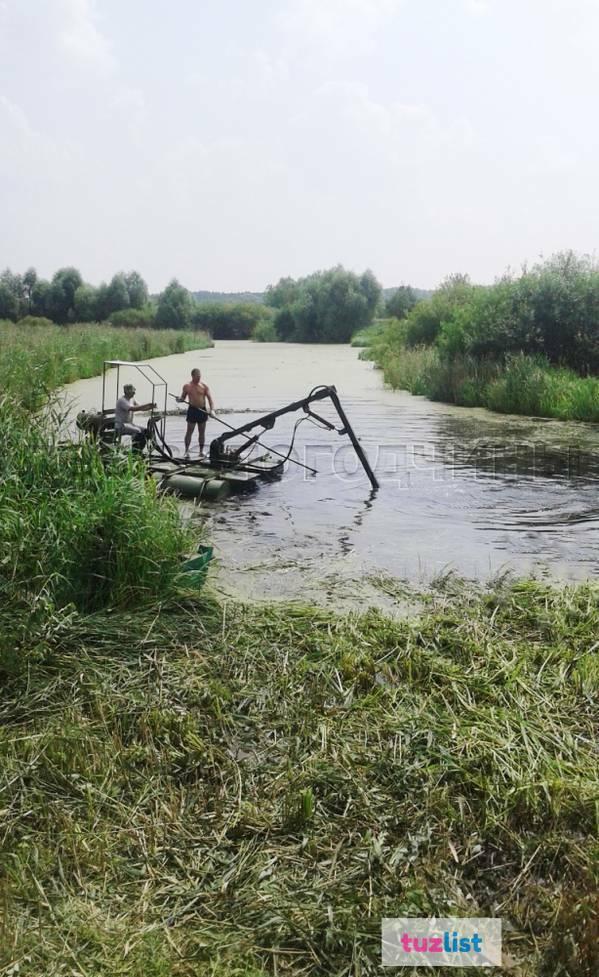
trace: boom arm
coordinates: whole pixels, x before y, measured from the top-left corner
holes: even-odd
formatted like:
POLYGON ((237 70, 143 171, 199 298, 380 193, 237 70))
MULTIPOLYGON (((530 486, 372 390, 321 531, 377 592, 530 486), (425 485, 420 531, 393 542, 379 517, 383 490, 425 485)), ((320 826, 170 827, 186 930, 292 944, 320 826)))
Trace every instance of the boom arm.
POLYGON ((257 427, 267 430, 271 430, 280 416, 300 410, 315 418, 331 430, 335 429, 332 424, 310 410, 309 405, 316 401, 330 398, 338 414, 343 426, 338 434, 347 434, 373 488, 378 489, 379 485, 361 445, 340 403, 335 386, 323 386, 314 389, 306 398, 296 401, 224 433, 210 443, 210 459, 214 462, 222 462, 226 458, 230 460, 239 458, 241 454, 259 439, 260 435, 247 438, 246 442, 234 451, 226 453, 225 442, 236 436, 250 431, 257 427))

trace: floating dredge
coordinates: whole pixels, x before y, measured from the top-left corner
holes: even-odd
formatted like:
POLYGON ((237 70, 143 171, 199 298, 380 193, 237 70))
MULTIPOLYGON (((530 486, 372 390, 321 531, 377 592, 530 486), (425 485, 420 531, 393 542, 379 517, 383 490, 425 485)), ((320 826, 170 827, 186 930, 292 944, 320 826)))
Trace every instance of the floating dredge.
POLYGON ((281 477, 286 462, 293 463, 317 475, 317 471, 291 457, 296 430, 301 420, 308 418, 323 427, 340 435, 348 435, 373 489, 378 489, 378 483, 360 443, 342 407, 335 386, 318 385, 305 397, 236 427, 231 426, 218 415, 212 417, 227 429, 210 443, 208 460, 191 460, 176 457, 166 438, 168 391, 167 381, 150 364, 108 359, 104 362, 101 411, 79 412, 76 425, 91 437, 107 445, 116 443, 119 439, 114 427, 114 409, 106 407, 108 370, 116 369, 116 393, 112 399, 115 404, 120 388, 120 370, 124 367, 137 370, 152 387, 152 404, 161 401, 161 408, 152 411, 145 433, 132 441, 132 448, 144 454, 150 473, 158 479, 161 489, 188 498, 214 500, 223 499, 232 492, 239 492, 255 486, 258 481, 281 477), (262 433, 273 428, 278 418, 286 414, 302 411, 305 416, 296 422, 290 447, 286 455, 264 445, 260 440, 262 433), (310 405, 329 398, 335 408, 341 423, 339 428, 312 410, 310 405), (252 455, 257 445, 266 449, 266 453, 258 456, 252 455), (241 444, 230 444, 233 438, 241 438, 241 444))

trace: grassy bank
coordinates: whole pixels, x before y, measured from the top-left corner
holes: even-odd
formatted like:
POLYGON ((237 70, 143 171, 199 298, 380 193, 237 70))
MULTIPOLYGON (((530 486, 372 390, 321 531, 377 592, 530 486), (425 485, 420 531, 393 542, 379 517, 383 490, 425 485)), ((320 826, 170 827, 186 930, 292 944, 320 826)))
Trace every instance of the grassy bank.
POLYGON ((351 340, 351 346, 359 348, 370 347, 382 340, 383 335, 391 323, 390 319, 377 319, 370 326, 354 334, 351 340))
POLYGON ((519 975, 591 977, 599 965, 597 720, 599 589, 589 586, 557 593, 539 585, 515 585, 480 594, 463 588, 433 595, 422 618, 397 624, 373 612, 345 621, 316 610, 235 607, 183 602, 118 616, 104 613, 58 620, 40 640, 38 669, 5 685, 0 707, 3 798, 2 860, 4 923, 0 962, 23 977, 68 973, 169 977, 173 975, 362 975, 379 973, 380 917, 387 915, 500 915, 504 921, 508 954, 520 962, 519 975))
MULTIPOLYGON (((180 590, 179 557, 190 545, 172 501, 160 500, 135 459, 117 457, 105 465, 92 445, 59 447, 49 410, 34 422, 25 408, 33 376, 50 378, 42 342, 18 345, 20 370, 0 361, 11 383, 0 404, 0 932, 0 973, 9 977, 267 977, 358 977, 379 973, 380 919, 386 915, 499 915, 506 921, 507 951, 520 962, 519 977, 593 977, 599 966, 599 791, 596 743, 599 672, 599 587, 590 585, 556 592, 539 584, 506 585, 482 592, 454 583, 423 597, 427 610, 418 619, 394 622, 373 611, 345 620, 315 609, 221 605, 180 590)), ((85 349, 74 344, 63 351, 83 370, 85 349)), ((105 356, 130 356, 111 346, 105 356)))
POLYGON ((382 367, 387 383, 433 399, 469 406, 484 406, 494 411, 592 422, 599 419, 599 269, 594 261, 567 252, 555 256, 516 277, 506 275, 490 286, 476 286, 464 275, 449 276, 429 298, 418 303, 402 320, 392 320, 380 337, 367 337, 369 349, 362 354, 382 367))
POLYGON ((364 351, 365 358, 372 359, 382 370, 386 382, 396 389, 402 389, 437 400, 470 407, 481 406, 497 412, 554 418, 564 420, 599 421, 599 378, 581 377, 569 369, 551 366, 540 356, 513 355, 503 362, 458 355, 449 360, 435 347, 421 347, 387 346, 383 340, 364 351))
POLYGON ((35 407, 44 402, 49 392, 66 383, 100 374, 105 359, 141 360, 213 346, 212 340, 204 333, 192 332, 125 329, 88 325, 77 326, 29 325, 26 329, 7 322, 0 322, 0 385, 4 394, 17 398, 27 407, 35 407))
POLYGON ((50 326, 22 333, 13 327, 0 329, 0 455, 2 459, 0 486, 0 602, 3 609, 0 642, 0 672, 11 674, 35 664, 40 636, 66 615, 106 607, 131 606, 169 593, 178 571, 180 556, 189 545, 174 502, 157 499, 155 482, 146 479, 142 465, 132 457, 116 455, 110 460, 102 459, 94 444, 86 443, 66 447, 60 445, 49 390, 65 380, 98 372, 104 358, 138 358, 183 350, 198 340, 194 334, 126 332, 88 327, 84 330, 50 326), (33 413, 43 402, 48 409, 33 413))

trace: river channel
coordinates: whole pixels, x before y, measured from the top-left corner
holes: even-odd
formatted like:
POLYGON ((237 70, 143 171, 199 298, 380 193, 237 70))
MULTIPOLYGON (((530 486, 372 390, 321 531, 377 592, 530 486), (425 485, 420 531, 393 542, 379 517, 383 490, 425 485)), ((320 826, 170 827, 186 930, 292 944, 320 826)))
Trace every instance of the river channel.
MULTIPOLYGON (((599 429, 593 425, 508 416, 436 403, 384 387, 381 373, 349 346, 273 344, 221 341, 210 349, 150 361, 177 394, 194 366, 199 366, 227 423, 236 425, 306 395, 317 384, 333 384, 380 481, 380 490, 374 494, 346 438, 306 420, 297 427, 292 457, 319 470, 317 477, 290 463, 281 480, 260 485, 257 491, 193 510, 192 518, 205 521, 218 561, 214 584, 226 595, 256 598, 306 600, 331 605, 385 604, 389 578, 401 579, 419 588, 452 571, 467 578, 486 580, 508 573, 560 580, 583 580, 599 573, 599 429)), ((65 391, 75 410, 101 405, 102 381, 96 378, 71 384, 65 391)), ((288 415, 262 441, 287 453, 299 415, 288 415)), ((151 387, 132 369, 121 369, 121 382, 134 382, 139 403, 151 398, 151 387)), ((167 418, 167 440, 182 452, 184 415, 167 418)), ((314 406, 314 410, 341 427, 328 401, 314 406)), ((225 430, 216 419, 208 422, 208 441, 225 430)), ((110 377, 108 405, 112 406, 115 377, 110 377)))

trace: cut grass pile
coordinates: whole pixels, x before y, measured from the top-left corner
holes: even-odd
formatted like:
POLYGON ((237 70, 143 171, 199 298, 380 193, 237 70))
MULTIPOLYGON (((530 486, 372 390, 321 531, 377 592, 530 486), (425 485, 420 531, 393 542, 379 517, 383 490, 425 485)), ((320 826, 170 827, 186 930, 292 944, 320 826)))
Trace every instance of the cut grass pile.
POLYGON ((49 392, 66 383, 100 374, 105 359, 139 360, 213 346, 213 342, 205 333, 170 330, 128 329, 89 325, 56 326, 52 325, 23 327, 3 320, 0 324, 0 386, 3 393, 17 399, 28 409, 38 409, 45 401, 49 392))
POLYGON ((315 609, 226 607, 189 600, 132 613, 54 613, 37 639, 39 666, 7 682, 0 704, 1 801, 0 858, 3 915, 0 972, 30 976, 66 974, 159 977, 174 975, 363 975, 380 973, 380 921, 383 916, 499 915, 504 919, 506 948, 522 976, 590 977, 599 973, 597 694, 599 683, 599 588, 589 585, 558 592, 531 582, 478 592, 462 586, 433 596, 421 618, 396 623, 375 612, 342 620, 315 609))

